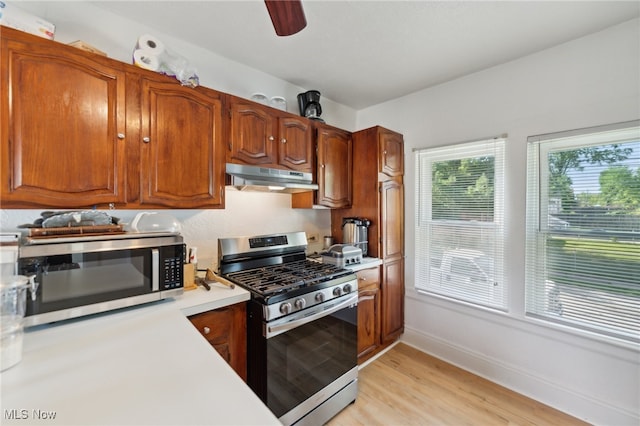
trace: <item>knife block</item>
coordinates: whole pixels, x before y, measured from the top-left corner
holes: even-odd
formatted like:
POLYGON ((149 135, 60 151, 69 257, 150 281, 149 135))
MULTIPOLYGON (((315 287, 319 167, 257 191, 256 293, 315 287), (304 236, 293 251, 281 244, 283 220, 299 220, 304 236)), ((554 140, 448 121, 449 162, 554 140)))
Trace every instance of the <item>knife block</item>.
POLYGON ((186 291, 195 289, 197 286, 195 282, 196 264, 192 263, 184 264, 183 283, 184 290, 186 291))

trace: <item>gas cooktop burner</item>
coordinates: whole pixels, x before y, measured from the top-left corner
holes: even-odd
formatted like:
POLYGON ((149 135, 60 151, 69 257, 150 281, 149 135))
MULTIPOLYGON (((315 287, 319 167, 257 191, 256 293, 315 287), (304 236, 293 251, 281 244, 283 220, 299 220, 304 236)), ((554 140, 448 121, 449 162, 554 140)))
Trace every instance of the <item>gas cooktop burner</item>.
POLYGON ((298 261, 229 273, 225 275, 226 278, 264 297, 269 297, 277 294, 307 287, 317 286, 332 279, 351 274, 351 272, 332 265, 319 263, 314 261, 305 260, 298 261))
POLYGON ((268 315, 268 320, 327 301, 337 298, 357 290, 357 279, 353 272, 335 265, 309 260, 306 256, 307 241, 305 232, 287 233, 246 237, 224 238, 218 240, 219 275, 251 292, 251 301, 264 305, 267 311, 276 310, 268 315))

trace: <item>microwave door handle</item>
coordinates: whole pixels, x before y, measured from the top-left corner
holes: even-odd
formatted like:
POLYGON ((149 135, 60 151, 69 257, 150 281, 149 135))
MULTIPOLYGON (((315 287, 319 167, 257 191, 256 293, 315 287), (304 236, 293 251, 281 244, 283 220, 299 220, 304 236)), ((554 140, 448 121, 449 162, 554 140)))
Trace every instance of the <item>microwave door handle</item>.
POLYGON ((357 304, 358 300, 358 294, 354 292, 354 294, 335 306, 301 318, 277 325, 267 325, 266 330, 265 337, 268 338, 274 337, 280 334, 298 327, 338 311, 352 305, 357 304))
POLYGON ((159 268, 160 270, 159 263, 159 249, 155 248, 151 250, 151 256, 152 260, 151 271, 152 279, 151 286, 152 286, 151 290, 155 292, 159 290, 159 268))

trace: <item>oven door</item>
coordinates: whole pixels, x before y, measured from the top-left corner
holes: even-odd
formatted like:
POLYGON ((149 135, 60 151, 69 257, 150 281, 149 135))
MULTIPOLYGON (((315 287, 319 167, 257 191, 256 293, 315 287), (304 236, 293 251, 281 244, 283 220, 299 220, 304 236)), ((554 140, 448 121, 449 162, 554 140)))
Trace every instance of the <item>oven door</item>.
MULTIPOLYGON (((270 409, 285 425, 294 423, 345 387, 357 379, 357 304, 358 292, 336 299, 267 324, 262 323, 262 350, 254 352, 249 345, 249 383, 270 409), (265 358, 256 359, 256 355, 261 358, 261 352, 265 358)), ((355 392, 349 399, 343 407, 355 399, 355 392)))

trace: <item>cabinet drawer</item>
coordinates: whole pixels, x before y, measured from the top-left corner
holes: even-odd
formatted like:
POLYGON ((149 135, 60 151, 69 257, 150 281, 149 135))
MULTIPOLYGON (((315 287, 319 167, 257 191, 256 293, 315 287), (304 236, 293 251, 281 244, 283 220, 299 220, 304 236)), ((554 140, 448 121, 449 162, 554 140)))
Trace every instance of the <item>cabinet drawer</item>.
POLYGON ((380 282, 380 271, 379 267, 370 268, 361 270, 356 272, 358 280, 358 287, 359 289, 373 285, 378 285, 380 282))

